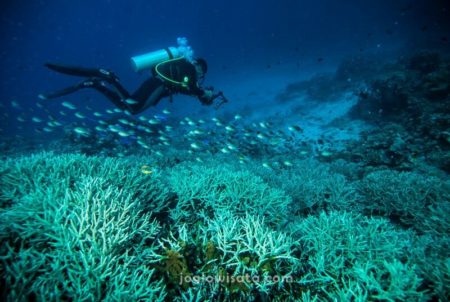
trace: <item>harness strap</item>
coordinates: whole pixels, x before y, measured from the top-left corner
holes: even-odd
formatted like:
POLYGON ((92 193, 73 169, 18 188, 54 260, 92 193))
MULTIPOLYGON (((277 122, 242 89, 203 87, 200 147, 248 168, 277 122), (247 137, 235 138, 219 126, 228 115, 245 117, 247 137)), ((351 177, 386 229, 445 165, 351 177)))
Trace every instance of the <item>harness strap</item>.
POLYGON ((170 78, 162 73, 159 69, 160 65, 179 60, 184 59, 184 57, 179 57, 181 58, 175 58, 171 59, 158 63, 155 67, 155 71, 159 77, 160 76, 163 79, 173 84, 178 85, 184 88, 188 88, 189 79, 186 75, 186 77, 184 77, 183 81, 177 81, 173 79, 170 78))

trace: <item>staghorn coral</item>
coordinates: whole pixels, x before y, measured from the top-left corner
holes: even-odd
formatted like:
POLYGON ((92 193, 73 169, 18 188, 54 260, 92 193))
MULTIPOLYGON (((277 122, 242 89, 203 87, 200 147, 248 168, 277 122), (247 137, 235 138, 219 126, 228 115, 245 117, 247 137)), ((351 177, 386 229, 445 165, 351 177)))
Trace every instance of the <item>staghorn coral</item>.
POLYGON ((371 195, 354 195, 354 184, 329 170, 326 165, 306 161, 280 171, 277 175, 266 169, 265 174, 226 165, 217 168, 217 163, 200 165, 168 163, 172 170, 164 169, 149 176, 139 172, 141 161, 150 164, 153 160, 140 158, 116 159, 68 155, 39 154, 35 156, 4 161, 0 164, 0 197, 2 201, 0 213, 0 272, 7 288, 5 300, 97 300, 120 301, 128 300, 151 301, 244 301, 253 300, 274 301, 375 300, 398 301, 436 299, 446 300, 449 290, 448 236, 442 233, 441 207, 430 207, 429 218, 422 222, 426 233, 420 237, 411 230, 397 230, 387 219, 367 217, 333 210, 356 205, 356 196, 363 206, 371 195), (291 216, 286 224, 279 224, 289 213, 291 199, 286 194, 296 197, 317 196, 318 201, 308 216, 291 216), (293 175, 299 175, 292 184, 278 190, 293 175), (272 276, 293 277, 289 281, 273 280, 272 276), (167 208, 172 219, 157 214, 167 208), (249 281, 244 277, 248 275, 260 277, 249 281), (326 187, 337 192, 328 195, 326 187), (173 208, 166 203, 179 202, 173 208), (283 232, 275 230, 287 225, 283 232))
POLYGON ((332 172, 329 165, 321 163, 315 160, 297 160, 293 161, 294 169, 285 169, 274 175, 267 175, 267 177, 285 191, 293 200, 290 207, 291 213, 300 214, 316 213, 323 210, 336 209, 345 209, 351 206, 357 207, 358 195, 355 186, 350 182, 341 174, 332 172))
POLYGON ((186 224, 181 225, 166 238, 161 240, 152 262, 154 267, 164 273, 173 290, 181 290, 184 296, 197 297, 201 295, 210 299, 225 301, 242 301, 264 297, 274 299, 286 299, 295 292, 290 286, 291 276, 295 271, 299 261, 296 257, 297 246, 287 234, 275 231, 266 226, 262 218, 250 215, 239 218, 230 213, 220 211, 213 220, 204 216, 199 225, 194 228, 190 227, 186 224))
MULTIPOLYGON (((0 238, 2 242, 0 249, 1 265, 0 270, 5 280, 8 291, 5 297, 8 301, 35 299, 42 301, 67 300, 125 300, 162 301, 165 296, 164 284, 154 278, 154 271, 146 267, 141 252, 152 248, 151 243, 160 230, 159 224, 151 219, 151 213, 144 213, 140 194, 133 194, 128 191, 113 185, 107 174, 99 173, 106 178, 88 176, 96 174, 95 169, 110 171, 116 167, 115 173, 120 173, 120 163, 106 162, 106 166, 102 166, 98 163, 99 159, 90 159, 92 171, 85 162, 70 161, 71 155, 47 158, 45 153, 34 157, 21 159, 11 167, 12 162, 2 163, 10 166, 2 177, 2 195, 11 199, 9 206, 0 211, 0 238), (31 174, 23 174, 21 183, 14 183, 17 175, 26 171, 31 174), (85 168, 87 176, 79 172, 85 168)), ((125 182, 134 183, 123 174, 121 179, 125 182)), ((131 173, 127 177, 137 177, 131 173)))
POLYGON ((169 176, 168 182, 171 188, 177 195, 177 205, 170 213, 173 220, 177 222, 187 222, 194 223, 198 218, 192 213, 198 213, 205 210, 211 217, 216 211, 229 211, 238 216, 243 216, 247 211, 251 214, 265 216, 268 224, 275 224, 280 222, 285 215, 291 202, 290 197, 286 195, 284 191, 269 186, 259 177, 252 174, 244 170, 235 170, 225 166, 208 166, 189 163, 189 165, 185 164, 181 164, 171 169, 169 176))
POLYGON ((286 216, 287 220, 293 219, 295 216, 313 214, 319 213, 324 210, 345 210, 352 206, 356 211, 359 207, 358 200, 359 196, 354 183, 347 178, 358 178, 357 171, 354 165, 341 161, 340 168, 335 164, 323 163, 314 159, 296 159, 292 156, 290 160, 292 167, 286 167, 278 168, 277 173, 273 173, 274 171, 255 164, 250 164, 246 166, 251 172, 263 178, 265 182, 273 187, 280 188, 293 199, 289 206, 289 215, 286 216))
POLYGON ((424 175, 414 172, 400 172, 389 170, 381 170, 370 173, 360 182, 358 190, 363 197, 364 203, 363 208, 367 211, 385 215, 396 221, 413 228, 420 232, 429 232, 444 235, 450 233, 450 183, 433 176, 424 175))
POLYGON ((301 278, 296 280, 301 287, 308 291, 311 298, 317 296, 318 300, 345 301, 365 301, 369 300, 394 301, 425 301, 428 297, 423 289, 419 289, 422 284, 420 271, 411 260, 413 255, 410 250, 414 235, 410 232, 398 230, 392 227, 386 219, 373 218, 342 212, 321 213, 318 217, 311 216, 291 225, 292 237, 298 240, 303 252, 307 257, 302 264, 304 273, 301 278))
POLYGON ((169 193, 163 184, 159 173, 154 173, 150 177, 142 173, 140 167, 150 159, 135 158, 131 160, 92 156, 87 156, 76 154, 67 154, 57 155, 53 153, 42 152, 28 157, 11 158, 1 162, 0 179, 2 186, 0 193, 0 203, 6 203, 13 204, 18 198, 34 191, 57 186, 62 189, 54 193, 60 196, 64 195, 67 189, 73 188, 74 183, 84 177, 102 177, 111 185, 123 190, 141 203, 146 204, 153 212, 160 212, 168 205, 169 193))
POLYGON ((112 297, 120 297, 129 299, 160 300, 165 296, 161 282, 150 282, 153 271, 145 268, 137 250, 145 248, 144 243, 154 237, 158 232, 159 227, 156 222, 151 222, 149 214, 140 214, 136 203, 131 200, 130 196, 123 196, 119 190, 104 186, 106 181, 96 178, 85 178, 62 198, 56 198, 50 190, 30 194, 27 198, 1 215, 6 233, 1 234, 2 239, 8 242, 2 247, 2 258, 8 286, 11 288, 10 299, 20 299, 34 296, 41 300, 67 299, 90 300, 108 299, 112 297), (21 270, 16 268, 22 266, 32 268, 21 270))

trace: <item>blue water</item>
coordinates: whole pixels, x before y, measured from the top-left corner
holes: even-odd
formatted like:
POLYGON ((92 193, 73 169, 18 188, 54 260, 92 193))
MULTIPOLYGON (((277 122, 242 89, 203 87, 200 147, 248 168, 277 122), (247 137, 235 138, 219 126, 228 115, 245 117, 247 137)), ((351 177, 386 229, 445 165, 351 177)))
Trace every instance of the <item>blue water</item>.
MULTIPOLYGON (((3 111, 10 115, 1 119, 1 128, 10 135, 15 134, 17 109, 11 108, 10 101, 17 101, 24 107, 34 106, 39 93, 53 90, 73 84, 77 79, 53 73, 42 66, 47 61, 93 67, 104 67, 115 71, 129 91, 135 89, 145 78, 146 74, 135 74, 128 63, 131 56, 174 45, 177 37, 183 36, 187 37, 196 55, 206 58, 210 64, 206 83, 224 91, 238 101, 229 103, 228 109, 242 106, 243 102, 251 106, 253 100, 243 96, 251 82, 277 81, 288 82, 286 78, 309 76, 319 71, 334 69, 343 56, 361 53, 380 53, 386 56, 400 53, 404 50, 425 45, 448 49, 448 43, 441 40, 448 36, 449 24, 448 2, 439 1, 347 1, 343 3, 331 0, 321 1, 185 1, 87 1, 4 1, 1 12, 1 41, 0 100, 3 111), (282 78, 270 79, 281 74, 282 78)), ((64 98, 88 103, 101 108, 109 106, 108 101, 89 91, 64 98)), ((192 115, 202 109, 195 101, 180 98, 175 107, 192 115)), ((53 108, 53 102, 47 102, 46 106, 53 108)))

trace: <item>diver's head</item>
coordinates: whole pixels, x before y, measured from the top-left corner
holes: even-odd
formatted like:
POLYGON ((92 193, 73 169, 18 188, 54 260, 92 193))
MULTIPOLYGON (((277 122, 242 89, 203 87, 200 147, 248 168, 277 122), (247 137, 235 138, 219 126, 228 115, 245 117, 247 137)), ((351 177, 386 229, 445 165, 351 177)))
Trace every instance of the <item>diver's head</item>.
POLYGON ((207 72, 207 61, 202 58, 196 58, 194 64, 196 68, 197 74, 199 79, 203 79, 205 75, 207 72))

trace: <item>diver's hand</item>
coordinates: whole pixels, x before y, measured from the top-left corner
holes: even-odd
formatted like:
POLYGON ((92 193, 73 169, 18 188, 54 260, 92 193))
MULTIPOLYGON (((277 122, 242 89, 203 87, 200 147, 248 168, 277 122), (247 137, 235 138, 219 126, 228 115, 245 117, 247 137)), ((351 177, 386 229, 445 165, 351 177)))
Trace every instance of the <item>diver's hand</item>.
POLYGON ((210 105, 212 104, 215 97, 213 90, 209 89, 205 89, 203 95, 200 97, 200 101, 205 105, 210 105))

